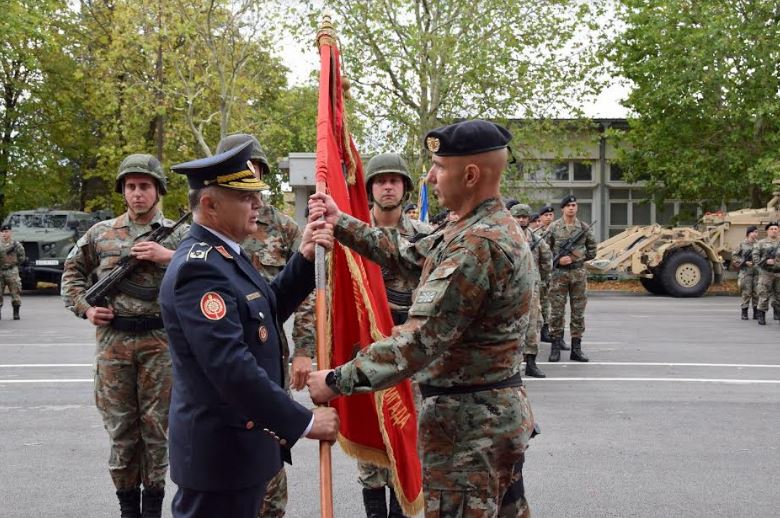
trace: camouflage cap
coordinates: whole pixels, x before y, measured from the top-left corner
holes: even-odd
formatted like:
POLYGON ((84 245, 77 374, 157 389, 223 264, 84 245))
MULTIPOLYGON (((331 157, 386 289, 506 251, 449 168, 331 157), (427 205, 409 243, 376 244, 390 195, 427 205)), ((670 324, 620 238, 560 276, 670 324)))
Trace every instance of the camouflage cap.
POLYGON ((510 210, 511 215, 514 217, 520 217, 524 216, 530 218, 532 211, 531 207, 526 204, 518 203, 513 206, 510 210))
POLYGON ((254 136, 242 133, 238 133, 224 137, 218 144, 215 154, 220 154, 242 145, 248 142, 252 142, 251 149, 251 156, 250 160, 257 161, 261 164, 263 168, 262 175, 270 174, 270 165, 268 159, 259 142, 254 136))
POLYGON ((115 192, 123 194, 123 178, 127 175, 132 173, 149 175, 157 181, 158 187, 161 195, 167 194, 167 181, 161 165, 158 159, 152 155, 146 154, 131 154, 124 158, 120 164, 115 184, 115 192))
POLYGON ((399 174, 403 179, 406 193, 413 191, 414 187, 412 179, 409 173, 407 165, 403 158, 399 155, 394 153, 382 153, 372 157, 366 168, 366 173, 365 180, 366 188, 370 195, 371 184, 373 178, 381 174, 392 173, 399 174))

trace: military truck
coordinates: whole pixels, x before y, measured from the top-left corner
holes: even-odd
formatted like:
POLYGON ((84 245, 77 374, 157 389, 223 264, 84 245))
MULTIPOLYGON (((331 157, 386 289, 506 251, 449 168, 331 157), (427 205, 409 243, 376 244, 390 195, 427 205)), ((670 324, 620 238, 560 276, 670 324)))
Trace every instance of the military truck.
POLYGON ((78 211, 41 209, 17 211, 10 213, 2 223, 12 226, 13 239, 22 243, 26 254, 26 261, 19 268, 23 289, 35 289, 39 281, 60 285, 64 262, 77 239, 97 221, 94 214, 78 211))
MULTIPOLYGON (((721 212, 706 214, 695 227, 634 226, 599 244, 596 257, 586 264, 590 272, 597 273, 621 272, 638 277, 643 287, 652 294, 679 297, 697 297, 703 295, 713 282, 721 282, 732 258, 732 252, 744 238, 748 226, 757 225, 762 236, 766 223, 780 220, 780 190, 777 190, 765 209, 744 209, 725 213, 721 212)), ((776 190, 780 185, 780 181, 775 180, 776 190)))

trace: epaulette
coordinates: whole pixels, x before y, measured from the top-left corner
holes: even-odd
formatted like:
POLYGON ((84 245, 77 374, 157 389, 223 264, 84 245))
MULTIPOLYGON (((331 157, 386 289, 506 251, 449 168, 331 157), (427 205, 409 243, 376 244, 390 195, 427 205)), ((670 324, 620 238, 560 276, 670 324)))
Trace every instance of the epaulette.
POLYGON ((211 250, 212 246, 204 242, 200 242, 195 244, 191 247, 186 260, 195 259, 206 260, 208 254, 211 250))

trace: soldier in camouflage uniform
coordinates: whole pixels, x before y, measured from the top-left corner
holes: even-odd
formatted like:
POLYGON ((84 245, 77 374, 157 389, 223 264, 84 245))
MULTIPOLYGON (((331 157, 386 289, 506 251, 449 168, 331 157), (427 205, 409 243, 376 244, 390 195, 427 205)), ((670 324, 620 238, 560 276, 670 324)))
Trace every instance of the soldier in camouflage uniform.
POLYGON ((165 218, 158 207, 159 198, 166 193, 166 180, 159 161, 151 155, 133 154, 122 160, 114 189, 124 197, 128 210, 119 217, 98 223, 80 238, 65 263, 61 287, 66 307, 96 326, 97 344, 95 372, 95 390, 96 404, 110 438, 111 447, 109 470, 117 491, 123 518, 148 517, 160 517, 167 467, 167 428, 172 378, 171 362, 158 301, 159 286, 174 250, 186 232, 186 226, 180 226, 160 244, 141 240, 159 224, 171 226, 173 222, 165 218), (94 274, 99 279, 109 274, 128 255, 141 259, 140 265, 119 285, 119 289, 98 306, 89 306, 84 297, 94 274), (142 483, 144 487, 142 496, 139 489, 142 483))
POLYGON ((326 206, 326 219, 335 225, 334 235, 345 245, 388 268, 401 273, 421 276, 406 323, 394 328, 394 334, 360 351, 354 360, 332 370, 311 373, 308 384, 314 402, 324 402, 341 395, 385 389, 412 375, 419 385, 423 399, 419 412, 418 450, 422 461, 426 517, 491 517, 520 515, 528 510, 522 490, 509 499, 502 500, 518 472, 533 426, 531 411, 520 378, 522 320, 527 317, 532 294, 532 258, 522 232, 500 200, 499 190, 500 176, 507 163, 506 147, 511 137, 506 129, 487 121, 466 121, 429 132, 424 142, 434 156, 427 180, 441 204, 458 216, 427 237, 411 243, 403 239, 395 229, 373 228, 341 212, 326 194, 313 194, 310 204, 326 206))
POLYGON ((741 316, 742 320, 749 320, 748 311, 752 301, 753 315, 753 319, 758 319, 757 311, 758 299, 758 292, 757 288, 758 272, 752 257, 753 249, 757 239, 758 231, 756 226, 751 225, 746 228, 746 239, 740 243, 738 248, 732 252, 732 263, 735 268, 738 268, 738 285, 740 289, 741 297, 741 316))
POLYGON ((752 256, 754 264, 758 266, 758 304, 757 308, 759 325, 766 325, 766 312, 768 308, 770 298, 780 296, 780 265, 778 265, 778 252, 780 248, 780 229, 777 222, 771 222, 766 225, 767 237, 757 242, 754 246, 752 256))
POLYGON ((13 314, 13 320, 20 320, 21 295, 22 289, 18 266, 23 264, 26 258, 24 249, 22 244, 12 239, 12 231, 10 225, 4 225, 0 231, 0 314, 2 310, 4 292, 7 285, 12 300, 13 314))
POLYGON ((539 338, 540 306, 540 287, 549 282, 552 266, 552 256, 547 243, 528 228, 532 208, 526 204, 517 204, 512 207, 510 212, 524 231, 534 259, 534 288, 529 317, 529 325, 524 339, 523 356, 526 364, 525 375, 533 377, 542 378, 547 377, 536 364, 536 358, 538 354, 539 338))
POLYGON ((577 211, 576 196, 568 195, 561 200, 563 216, 549 226, 547 240, 554 258, 558 255, 567 241, 582 230, 586 230, 584 237, 576 243, 570 254, 562 256, 557 264, 553 264, 553 271, 549 288, 550 306, 550 331, 552 343, 549 361, 554 362, 559 361, 564 339, 565 312, 567 297, 570 301, 571 319, 570 325, 571 341, 570 359, 574 361, 587 362, 588 358, 582 353, 581 346, 582 337, 585 330, 585 321, 584 317, 587 300, 587 272, 584 266, 585 262, 595 257, 597 244, 591 230, 576 217, 577 211))
MULTIPOLYGON (((372 202, 371 221, 373 226, 396 229, 399 235, 408 240, 418 235, 429 235, 432 231, 431 226, 411 218, 400 208, 413 189, 413 183, 406 164, 401 156, 391 153, 383 153, 372 158, 366 168, 365 182, 369 201, 372 202)), ((358 465, 358 480, 362 487, 364 504, 368 518, 396 518, 404 516, 393 490, 389 469, 359 460, 358 465), (390 488, 389 505, 389 515, 385 487, 390 488)), ((417 286, 419 278, 403 276, 398 272, 382 267, 382 273, 394 325, 402 325, 407 319, 413 291, 417 286)))
MULTIPOLYGON (((263 277, 270 282, 283 270, 288 261, 299 248, 302 236, 301 231, 294 219, 264 201, 257 220, 258 229, 241 243, 254 266, 263 277)), ((315 354, 314 323, 314 294, 312 293, 301 305, 294 316, 293 337, 295 348, 290 372, 284 372, 284 385, 286 390, 301 390, 305 385, 305 380, 312 368, 312 360, 315 354)), ((288 497, 286 472, 283 466, 279 473, 268 482, 259 514, 260 518, 284 518, 288 497)), ((251 158, 259 178, 270 173, 270 164, 256 137, 246 134, 235 134, 226 137, 219 142, 216 153, 220 154, 251 141, 251 158)), ((280 337, 284 366, 290 363, 290 348, 286 334, 282 333, 280 337)))
MULTIPOLYGON (((550 309, 549 290, 550 276, 547 281, 543 281, 540 286, 541 324, 541 335, 540 340, 544 342, 552 342, 549 332, 550 309)), ((534 233, 546 242, 549 228, 554 218, 554 209, 549 205, 545 205, 540 210, 538 227, 534 233)), ((563 350, 568 350, 568 347, 562 342, 563 350)))

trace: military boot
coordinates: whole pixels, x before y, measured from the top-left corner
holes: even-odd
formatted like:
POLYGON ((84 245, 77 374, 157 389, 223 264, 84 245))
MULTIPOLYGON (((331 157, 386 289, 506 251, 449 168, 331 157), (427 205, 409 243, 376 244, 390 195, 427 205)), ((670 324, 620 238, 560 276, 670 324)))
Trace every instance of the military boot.
POLYGON ((756 320, 758 319, 758 310, 756 306, 753 306, 753 319, 756 320))
POLYGON ((141 518, 140 495, 140 488, 132 488, 134 489, 120 490, 116 491, 120 506, 121 518, 141 518))
POLYGON ((572 338, 572 346, 570 356, 570 361, 584 362, 588 362, 589 358, 585 356, 582 352, 581 347, 581 338, 579 337, 572 338))
POLYGON ((536 364, 536 354, 524 354, 524 360, 526 364, 525 373, 526 376, 534 377, 539 378, 545 378, 546 376, 544 372, 540 370, 536 364))
POLYGON ((382 488, 375 488, 371 489, 367 488, 362 488, 363 498, 367 518, 387 518, 387 507, 385 497, 385 490, 383 486, 382 488))
POLYGON ((548 324, 543 324, 540 335, 540 341, 549 343, 553 341, 549 333, 549 328, 548 324))
POLYGON ((570 350, 570 346, 564 341, 563 336, 560 340, 560 345, 559 347, 561 351, 566 351, 570 350))
POLYGON ((561 348, 562 338, 557 337, 553 337, 551 347, 550 355, 548 361, 552 362, 556 362, 560 361, 560 352, 561 348))
POLYGON ((741 319, 744 320, 749 320, 748 312, 748 308, 742 308, 741 311, 741 319))
POLYGON ((407 518, 403 512, 394 491, 391 487, 390 491, 389 504, 389 511, 388 518, 407 518))
POLYGON ((142 495, 142 513, 141 518, 161 518, 162 507, 164 496, 164 488, 144 488, 142 495))
POLYGON ((758 316, 757 320, 759 325, 766 325, 765 315, 765 311, 761 310, 757 310, 758 316))
POLYGON ((20 304, 14 304, 13 307, 13 320, 20 320, 20 313, 19 315, 20 309, 20 304))

